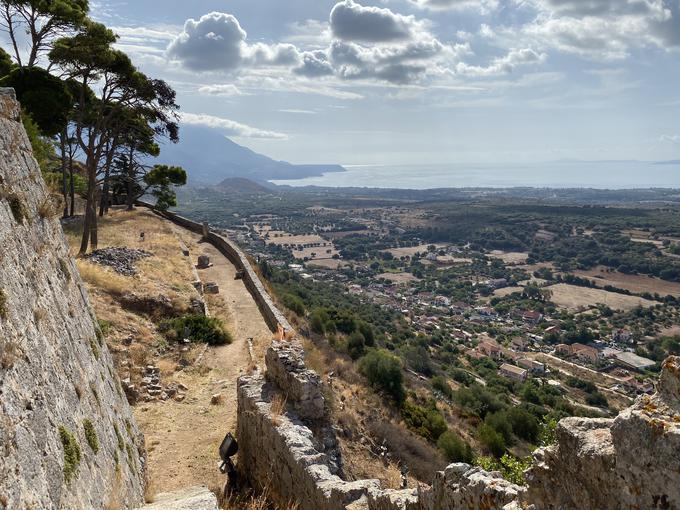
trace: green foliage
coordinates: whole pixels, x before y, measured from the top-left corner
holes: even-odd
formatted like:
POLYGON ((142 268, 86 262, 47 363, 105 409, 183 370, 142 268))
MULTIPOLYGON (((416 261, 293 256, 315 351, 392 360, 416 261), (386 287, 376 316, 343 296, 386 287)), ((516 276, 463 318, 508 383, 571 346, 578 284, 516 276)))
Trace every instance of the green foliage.
POLYGON ((59 434, 63 449, 64 466, 63 470, 65 479, 68 483, 77 471, 79 463, 81 459, 81 451, 79 446, 77 440, 71 432, 63 426, 59 426, 59 434))
POLYGON ((0 48, 0 79, 4 77, 9 74, 14 69, 14 65, 10 56, 4 49, 0 48))
POLYGON ((38 126, 32 119, 30 115, 26 113, 22 110, 22 121, 33 150, 33 154, 40 168, 42 173, 49 172, 53 169, 56 159, 55 149, 52 143, 42 135, 38 126))
POLYGON ((489 457, 480 457, 475 459, 475 463, 487 471, 497 471, 501 473, 504 478, 512 483, 519 485, 526 485, 526 479, 524 473, 532 464, 532 458, 529 456, 522 459, 518 458, 506 453, 500 459, 496 459, 489 457))
POLYGON ((549 446, 555 444, 557 440, 556 433, 557 425, 558 421, 553 418, 547 420, 542 423, 538 438, 539 446, 549 446))
POLYGON ((91 338, 89 343, 94 356, 97 360, 99 359, 100 355, 99 349, 97 345, 96 339, 92 338, 91 338))
POLYGON ((541 425, 534 415, 522 407, 512 407, 506 412, 506 417, 511 426, 513 432, 516 436, 529 442, 534 443, 538 440, 541 429, 541 425))
POLYGON ((59 134, 67 124, 68 116, 73 104, 73 98, 64 82, 47 71, 37 67, 30 68, 17 68, 0 80, 0 87, 11 87, 15 89, 17 97, 26 113, 36 124, 42 135, 50 137, 59 134))
POLYGON ((225 328, 223 323, 218 318, 212 317, 208 317, 198 314, 191 314, 164 321, 160 324, 159 328, 166 336, 170 340, 179 341, 186 337, 195 342, 205 342, 211 345, 220 345, 232 343, 232 338, 229 332, 225 328))
POLYGON ((443 453, 448 462, 456 462, 471 463, 473 459, 472 450, 469 444, 452 431, 448 430, 441 434, 441 435, 437 441, 437 446, 443 453))
MULTIPOLYGON (((48 171, 43 173, 43 176, 48 186, 52 189, 57 190, 61 190, 63 185, 63 176, 61 172, 48 171)), ((74 173, 73 177, 74 193, 79 196, 84 197, 87 191, 87 182, 80 174, 74 173)), ((67 188, 70 188, 70 176, 67 175, 67 188)))
POLYGON ((440 392, 451 401, 454 397, 454 393, 449 384, 444 377, 440 376, 435 376, 437 377, 432 378, 430 382, 434 390, 436 390, 440 392))
POLYGON ((513 429, 511 424, 508 420, 508 414, 504 411, 503 411, 492 414, 488 414, 485 419, 485 424, 490 427, 502 436, 504 444, 512 444, 513 440, 513 434, 512 436, 513 429))
POLYGON ((447 425, 446 421, 434 404, 427 408, 418 405, 407 400, 401 410, 403 418, 407 426, 423 437, 431 441, 436 442, 439 438, 447 429, 447 425))
POLYGON ((124 439, 120 433, 118 426, 114 422, 113 426, 117 441, 118 448, 122 451, 125 447, 124 439))
POLYGON ((88 418, 83 421, 83 426, 87 442, 91 449, 95 454, 99 452, 99 443, 95 428, 92 423, 88 418))
POLYGON ((300 298, 292 294, 284 294, 281 298, 284 306, 299 316, 304 316, 305 312, 304 304, 300 298))
POLYGON ((144 181, 152 195, 156 198, 156 202, 155 206, 157 209, 164 210, 177 205, 176 194, 174 187, 186 185, 187 181, 187 173, 183 168, 174 166, 162 165, 155 165, 144 177, 144 181))
POLYGON ((368 379, 372 386, 384 391, 390 395, 397 403, 401 404, 404 400, 405 396, 405 392, 403 384, 403 375, 401 361, 395 356, 384 350, 370 350, 359 362, 359 371, 368 379))
POLYGON ((499 458, 506 452, 506 445, 505 440, 502 434, 496 431, 493 427, 488 424, 484 423, 477 430, 479 441, 486 449, 496 457, 499 458))
POLYGON ((458 404, 464 408, 483 418, 488 414, 501 410, 506 406, 499 400, 498 396, 492 393, 484 387, 476 383, 467 388, 462 388, 457 391, 455 395, 455 399, 458 404))
POLYGON ((358 359, 365 354, 366 345, 364 337, 359 331, 355 331, 348 337, 347 342, 347 352, 354 361, 358 359))

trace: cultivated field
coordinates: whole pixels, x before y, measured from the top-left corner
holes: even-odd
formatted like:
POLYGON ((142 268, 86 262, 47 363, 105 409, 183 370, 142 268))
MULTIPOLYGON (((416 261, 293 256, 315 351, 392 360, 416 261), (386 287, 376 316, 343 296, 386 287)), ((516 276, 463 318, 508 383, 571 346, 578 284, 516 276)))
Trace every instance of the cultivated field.
POLYGON ((551 301, 559 306, 573 310, 577 310, 582 307, 594 306, 598 304, 604 304, 613 309, 624 310, 624 311, 632 309, 638 306, 648 307, 657 303, 641 298, 602 290, 582 287, 562 283, 546 287, 546 289, 552 292, 551 301))
POLYGON ((643 293, 647 292, 653 294, 657 293, 663 296, 667 295, 680 296, 680 283, 674 282, 670 282, 656 278, 642 275, 630 275, 614 271, 608 272, 606 268, 601 266, 587 271, 575 271, 574 274, 580 277, 588 278, 599 286, 610 285, 619 288, 625 289, 637 293, 643 293))
POLYGON ((500 250, 494 250, 489 253, 491 257, 500 259, 507 264, 522 264, 526 262, 528 257, 528 253, 518 252, 504 252, 500 250))
POLYGON ((521 292, 523 289, 523 287, 516 286, 514 287, 508 287, 497 289, 493 292, 493 296, 500 297, 508 296, 509 295, 516 292, 521 292))
POLYGON ((398 273, 390 273, 386 272, 376 276, 376 279, 384 278, 385 279, 391 281, 396 284, 400 284, 412 282, 419 281, 416 277, 409 273, 402 272, 398 273))

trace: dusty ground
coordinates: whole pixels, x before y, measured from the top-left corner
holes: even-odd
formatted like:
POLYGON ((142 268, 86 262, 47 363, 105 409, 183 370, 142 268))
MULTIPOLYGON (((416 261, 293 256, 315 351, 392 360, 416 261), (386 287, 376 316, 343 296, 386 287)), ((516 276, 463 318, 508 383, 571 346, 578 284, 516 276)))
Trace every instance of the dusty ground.
POLYGON ((648 276, 640 275, 631 275, 613 271, 609 272, 605 267, 600 266, 587 271, 575 271, 574 274, 578 276, 587 278, 594 282, 599 286, 610 285, 637 293, 641 293, 648 292, 652 294, 657 293, 663 296, 667 295, 680 296, 680 283, 667 281, 648 276))
POLYGON ((404 284, 412 282, 419 281, 419 279, 414 276, 410 273, 400 272, 396 273, 392 273, 386 272, 376 276, 377 279, 382 278, 393 282, 397 284, 404 284))
POLYGON ((560 283, 545 288, 553 293, 550 300, 559 306, 575 310, 584 307, 595 305, 601 303, 606 305, 613 309, 628 310, 632 309, 638 306, 648 307, 654 305, 655 302, 641 298, 602 290, 583 287, 560 283))
POLYGON ((526 262, 528 257, 528 253, 520 252, 504 252, 500 250, 494 250, 489 253, 489 257, 500 259, 505 263, 511 265, 522 264, 526 262))
MULTIPOLYGON (((150 487, 150 493, 168 491, 193 485, 222 486, 225 480, 218 470, 218 446, 226 432, 236 430, 236 379, 253 366, 247 346, 247 338, 253 338, 255 361, 261 360, 272 335, 242 280, 234 280, 235 267, 211 245, 199 243, 199 236, 183 230, 145 210, 131 212, 115 211, 100 223, 100 246, 128 246, 148 250, 154 255, 137 263, 139 274, 134 277, 121 277, 110 270, 81 259, 78 263, 99 319, 105 321, 107 342, 124 376, 126 362, 140 366, 151 362, 161 368, 161 384, 166 385, 172 381, 181 382, 189 388, 182 403, 173 401, 140 403, 134 409, 136 418, 146 438, 150 487), (210 313, 224 321, 234 339, 233 344, 217 347, 195 346, 191 352, 192 366, 182 371, 175 371, 175 346, 167 346, 150 318, 132 311, 123 310, 118 301, 120 295, 129 292, 151 296, 166 295, 179 307, 184 306, 197 295, 191 284, 194 279, 192 265, 202 253, 210 255, 213 266, 199 272, 202 281, 215 281, 220 286, 220 294, 206 296, 210 313), (124 347, 121 340, 131 334, 136 339, 130 347, 124 347), (180 240, 190 249, 189 259, 181 253, 180 240), (211 405, 211 397, 220 393, 219 405, 211 405), (145 232, 146 242, 140 243, 138 239, 140 230, 145 232)), ((77 246, 77 223, 66 229, 72 246, 77 246)))

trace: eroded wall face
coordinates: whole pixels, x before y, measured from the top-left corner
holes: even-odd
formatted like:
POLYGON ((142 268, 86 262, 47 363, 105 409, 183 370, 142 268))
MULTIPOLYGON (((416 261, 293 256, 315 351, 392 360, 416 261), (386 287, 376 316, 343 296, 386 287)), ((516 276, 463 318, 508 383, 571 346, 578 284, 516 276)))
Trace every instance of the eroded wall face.
POLYGON ((69 252, 59 221, 59 212, 51 204, 38 166, 33 157, 31 147, 19 118, 19 106, 10 90, 0 88, 0 509, 70 509, 134 508, 143 502, 145 464, 143 441, 121 388, 112 361, 95 318, 82 282, 69 252))

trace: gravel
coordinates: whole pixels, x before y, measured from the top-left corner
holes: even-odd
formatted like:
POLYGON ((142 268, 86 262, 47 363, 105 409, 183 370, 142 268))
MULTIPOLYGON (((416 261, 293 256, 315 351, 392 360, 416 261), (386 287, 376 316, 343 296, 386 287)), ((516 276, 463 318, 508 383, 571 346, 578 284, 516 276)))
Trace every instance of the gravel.
POLYGON ((134 265, 135 262, 144 258, 152 256, 149 252, 142 250, 119 247, 113 247, 96 250, 85 257, 92 262, 102 265, 110 267, 120 274, 127 276, 133 276, 137 274, 137 270, 134 265))

